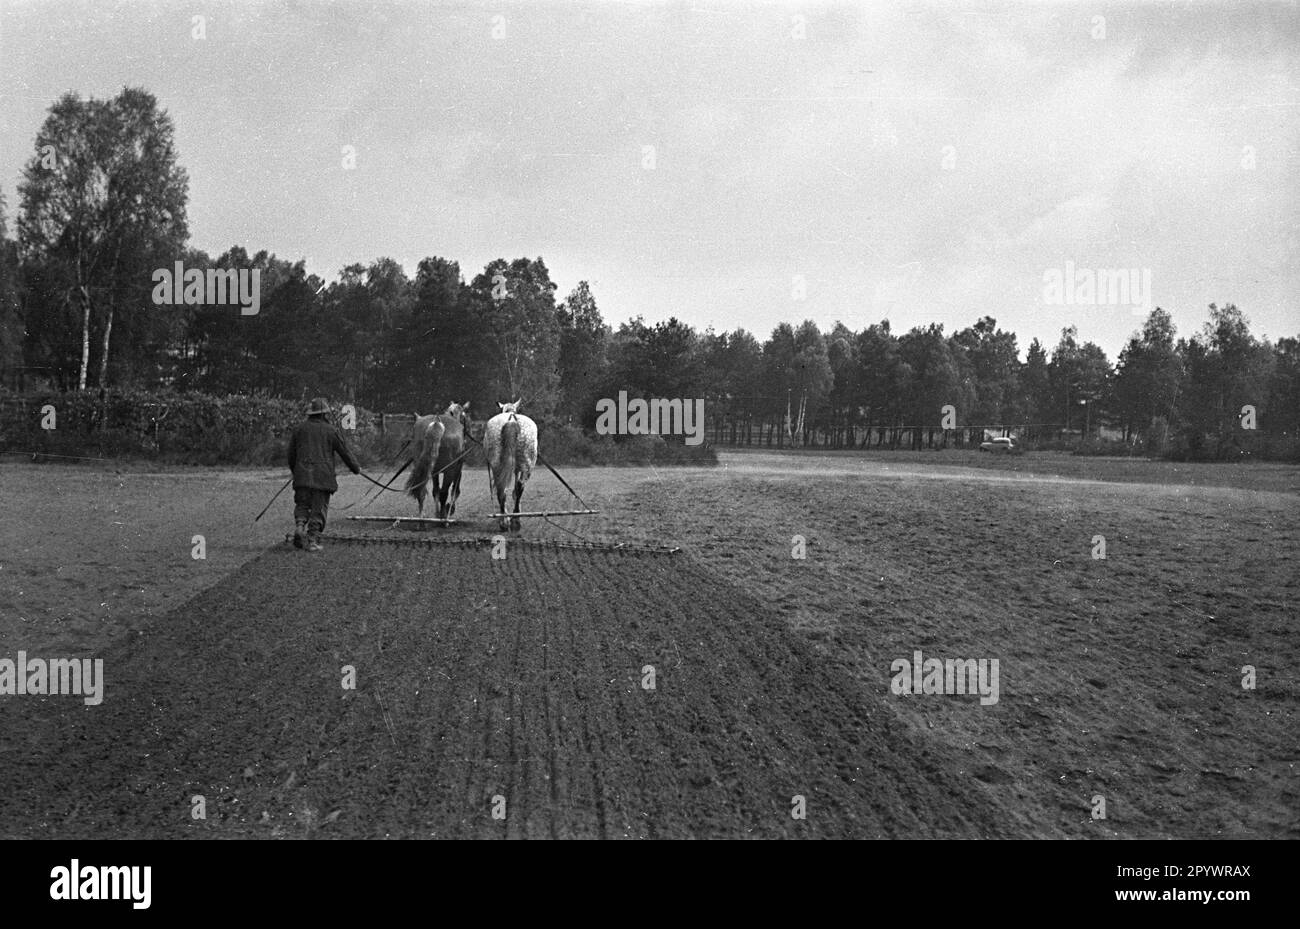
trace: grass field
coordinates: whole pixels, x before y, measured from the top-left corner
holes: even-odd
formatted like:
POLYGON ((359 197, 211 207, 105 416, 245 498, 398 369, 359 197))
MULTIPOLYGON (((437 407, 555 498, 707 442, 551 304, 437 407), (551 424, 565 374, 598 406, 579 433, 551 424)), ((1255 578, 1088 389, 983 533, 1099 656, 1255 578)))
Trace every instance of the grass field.
MULTIPOLYGON (((107 695, 102 708, 65 698, 0 698, 6 764, 0 794, 0 835, 388 835, 699 835, 1157 837, 1299 837, 1297 575, 1300 468, 1277 465, 1193 465, 1033 454, 1007 460, 974 453, 854 454, 723 452, 718 469, 576 468, 565 476, 601 516, 526 522, 523 537, 680 545, 675 557, 517 549, 501 565, 486 545, 421 548, 333 543, 318 557, 284 547, 288 495, 257 525, 251 521, 283 480, 283 473, 0 464, 0 654, 106 655, 107 695), (928 656, 999 660, 1001 699, 891 693, 892 663, 919 650, 928 656), (221 815, 201 825, 173 813, 189 791, 222 798, 221 815), (329 689, 347 655, 370 663, 354 701, 329 689), (495 795, 520 799, 519 817, 495 824, 483 811, 495 795), (808 821, 790 820, 790 795, 810 797, 808 821), (124 794, 112 777, 157 768, 124 794), (639 684, 645 663, 662 673, 652 697, 639 684), (301 719, 311 731, 283 733, 281 718, 301 719), (204 535, 206 560, 192 558, 193 536, 204 535), (1245 665, 1256 668, 1256 688, 1242 689, 1245 665), (1092 818, 1095 796, 1106 798, 1106 819, 1092 818)), ((492 537, 485 476, 466 473, 457 526, 436 533, 442 540, 492 537)), ((341 517, 358 511, 414 515, 403 497, 344 512, 369 486, 347 476, 332 508, 331 533, 356 533, 341 517)), ((567 508, 575 501, 542 470, 524 498, 526 509, 567 508)))

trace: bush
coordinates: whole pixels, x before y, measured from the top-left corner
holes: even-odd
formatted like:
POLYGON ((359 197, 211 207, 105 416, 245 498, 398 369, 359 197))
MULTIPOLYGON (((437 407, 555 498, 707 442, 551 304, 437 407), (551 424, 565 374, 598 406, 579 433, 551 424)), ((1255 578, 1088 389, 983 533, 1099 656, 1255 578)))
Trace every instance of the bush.
POLYGON ((641 464, 714 466, 717 462, 716 450, 710 445, 688 446, 682 442, 653 435, 621 437, 607 436, 593 436, 570 424, 539 425, 539 442, 542 456, 553 464, 586 465, 637 465, 641 464))
POLYGON ((1141 457, 1145 456, 1144 450, 1139 446, 1126 442, 1122 439, 1096 437, 1092 436, 1085 439, 1077 444, 1073 451, 1073 455, 1088 456, 1110 456, 1141 457))
POLYGON ((1238 430, 1219 433, 1204 433, 1190 428, 1177 434, 1170 443, 1166 457, 1178 461, 1227 461, 1258 460, 1300 462, 1300 437, 1285 434, 1271 435, 1255 431, 1238 430))
MULTIPOLYGON (((288 432, 304 418, 305 405, 295 401, 237 395, 219 396, 195 393, 128 391, 100 393, 88 391, 71 393, 0 396, 0 451, 20 450, 90 457, 139 457, 191 464, 282 464, 286 458, 288 432), (44 407, 54 408, 55 429, 41 429, 44 407)), ((357 409, 355 433, 349 433, 354 445, 369 454, 378 434, 369 411, 357 409)))
POLYGON ((606 464, 613 455, 612 442, 591 439, 578 427, 568 424, 555 425, 539 425, 538 439, 541 453, 547 461, 576 465, 606 464))
MULTIPOLYGON (((219 396, 197 393, 126 391, 104 393, 88 391, 64 394, 0 395, 0 451, 34 451, 54 455, 97 458, 142 458, 183 464, 214 465, 281 466, 286 462, 289 433, 304 418, 305 404, 295 401, 239 395, 219 396), (41 429, 43 407, 54 407, 56 429, 41 429)), ((559 465, 677 464, 716 465, 716 452, 707 445, 692 447, 656 436, 625 437, 591 436, 572 424, 539 424, 540 451, 547 461, 559 465)), ((410 429, 380 432, 377 415, 358 407, 355 428, 347 437, 363 469, 396 463, 410 429)), ((465 467, 482 467, 484 457, 480 446, 472 443, 465 467)), ((483 422, 474 423, 470 434, 482 441, 483 422)))
POLYGON ((1072 451, 1079 446, 1079 439, 1071 437, 1046 436, 1041 438, 1022 440, 1021 445, 1025 451, 1072 451))

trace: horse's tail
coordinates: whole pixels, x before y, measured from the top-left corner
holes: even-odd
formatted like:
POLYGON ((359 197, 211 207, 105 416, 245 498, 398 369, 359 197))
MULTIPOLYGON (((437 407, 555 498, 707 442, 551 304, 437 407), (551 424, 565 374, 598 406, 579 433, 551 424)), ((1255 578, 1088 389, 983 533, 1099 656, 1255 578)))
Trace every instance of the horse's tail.
POLYGON ((532 470, 535 464, 537 455, 536 427, 530 422, 521 434, 519 442, 520 447, 517 459, 518 476, 521 481, 526 482, 531 478, 532 470))
POLYGON ((500 445, 496 467, 497 479, 502 487, 508 490, 513 486, 519 447, 519 423, 512 418, 502 425, 500 436, 500 445))
POLYGON ((422 506, 427 495, 427 485, 434 467, 445 428, 444 424, 436 420, 429 425, 420 441, 419 448, 404 489, 422 506))

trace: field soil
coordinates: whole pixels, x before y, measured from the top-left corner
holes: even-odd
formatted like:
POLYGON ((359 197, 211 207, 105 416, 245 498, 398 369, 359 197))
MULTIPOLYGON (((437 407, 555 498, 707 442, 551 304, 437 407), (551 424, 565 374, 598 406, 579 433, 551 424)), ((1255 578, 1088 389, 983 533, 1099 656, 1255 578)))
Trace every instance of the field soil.
MULTIPOLYGON (((601 515, 526 521, 521 539, 680 546, 678 555, 513 545, 494 559, 485 477, 467 472, 457 526, 423 534, 346 522, 355 513, 414 514, 413 504, 396 494, 363 509, 361 479, 341 477, 326 552, 311 556, 286 546, 287 492, 259 524, 251 521, 283 480, 283 472, 0 464, 0 653, 105 659, 105 702, 86 707, 78 697, 0 696, 0 836, 373 836, 1300 837, 1300 641, 1297 637, 1297 467, 1194 465, 1039 456, 723 453, 718 469, 566 469, 566 478, 601 515), (891 693, 892 663, 919 650, 928 657, 999 660, 1000 698, 891 693), (361 536, 401 539, 404 545, 343 540, 361 536), (808 818, 791 817, 800 796, 808 818)), ((577 501, 543 471, 530 483, 525 508, 571 508, 577 501)))
POLYGON ((97 708, 54 697, 25 707, 0 769, 0 819, 6 835, 57 836, 635 837, 780 836, 871 837, 998 834, 1006 831, 953 761, 937 754, 750 597, 681 557, 525 548, 494 561, 490 546, 335 546, 316 558, 278 547, 168 616, 164 627, 110 649, 104 659, 109 698, 97 708), (203 796, 205 819, 194 820, 195 796, 203 796), (808 818, 791 817, 801 797, 808 818))

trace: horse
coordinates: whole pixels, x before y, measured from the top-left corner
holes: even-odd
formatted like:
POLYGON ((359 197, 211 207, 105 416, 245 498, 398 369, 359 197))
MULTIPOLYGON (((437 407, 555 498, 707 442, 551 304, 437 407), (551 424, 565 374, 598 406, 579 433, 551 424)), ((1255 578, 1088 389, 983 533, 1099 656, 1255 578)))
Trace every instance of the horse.
POLYGON ((497 403, 501 411, 488 421, 485 429, 484 442, 491 492, 497 503, 497 512, 503 514, 499 523, 502 531, 520 531, 520 521, 518 517, 507 518, 506 495, 512 489, 514 513, 518 514, 525 483, 530 477, 538 455, 537 427, 533 420, 517 412, 521 401, 510 403, 497 403))
POLYGON ((418 503, 419 513, 422 517, 428 490, 427 484, 432 480, 434 494, 438 501, 437 513, 440 520, 453 517, 460 490, 463 456, 470 420, 468 403, 451 403, 445 413, 422 416, 416 413, 412 437, 415 452, 405 489, 418 503))

